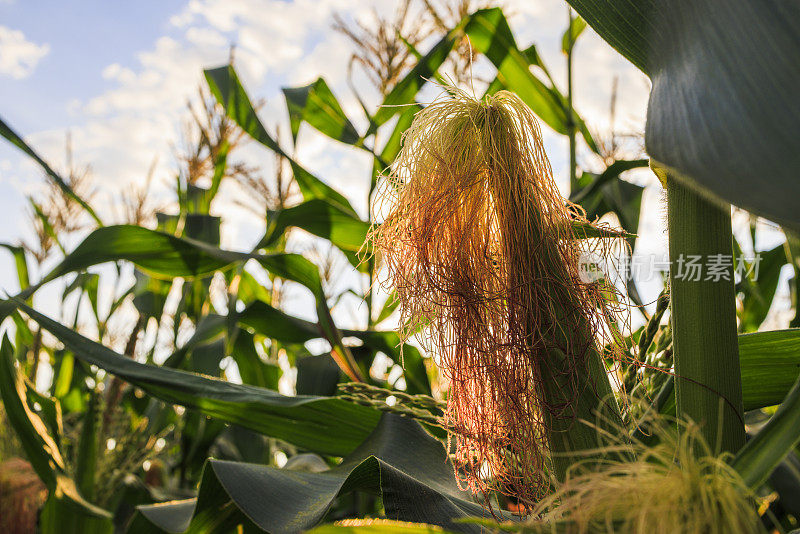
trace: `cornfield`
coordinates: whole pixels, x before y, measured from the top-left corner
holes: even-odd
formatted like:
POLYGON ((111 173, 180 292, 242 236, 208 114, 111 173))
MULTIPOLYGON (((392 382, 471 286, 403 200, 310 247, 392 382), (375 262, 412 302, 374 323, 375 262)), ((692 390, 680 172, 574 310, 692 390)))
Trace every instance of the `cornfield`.
POLYGON ((46 188, 30 201, 29 239, 1 245, 12 259, 18 287, 4 287, 0 307, 0 524, 6 532, 77 533, 390 532, 744 533, 800 531, 800 286, 800 213, 797 180, 800 109, 790 88, 800 84, 800 5, 772 0, 633 3, 621 0, 569 0, 562 48, 566 78, 556 82, 534 46, 520 47, 503 8, 471 2, 411 2, 400 2, 396 18, 349 26, 341 16, 330 22, 356 48, 349 65, 381 100, 362 104, 363 117, 349 117, 324 77, 302 87, 284 88, 288 125, 266 125, 239 77, 236 61, 203 71, 205 84, 189 105, 169 202, 151 198, 152 172, 115 207, 115 222, 96 198, 88 168, 56 169, 1 118, 0 134, 41 169, 46 188), (573 55, 585 31, 593 31, 652 81, 642 153, 625 153, 587 125, 574 105, 573 55), (625 269, 639 242, 643 187, 625 179, 633 169, 653 174, 662 188, 670 265, 657 300, 647 303, 625 269), (370 158, 366 216, 353 207, 354 191, 337 189, 302 165, 296 156, 307 127, 370 158), (263 219, 263 232, 250 250, 224 248, 227 218, 219 214, 221 184, 236 184, 249 199, 240 205, 263 219), (766 330, 785 282, 793 299, 789 329, 766 330), (554 176, 542 132, 564 140, 568 176, 554 176), (751 258, 759 220, 783 234, 784 242, 751 258), (271 174, 244 159, 243 145, 263 149, 275 163, 271 174), (733 234, 732 209, 749 214, 752 244, 733 234), (357 300, 360 326, 346 321, 340 303, 357 300), (471 75, 477 61, 492 68, 488 80, 471 75), (580 165, 583 155, 604 166, 591 173, 580 165), (361 290, 341 289, 344 276, 356 280, 361 290))

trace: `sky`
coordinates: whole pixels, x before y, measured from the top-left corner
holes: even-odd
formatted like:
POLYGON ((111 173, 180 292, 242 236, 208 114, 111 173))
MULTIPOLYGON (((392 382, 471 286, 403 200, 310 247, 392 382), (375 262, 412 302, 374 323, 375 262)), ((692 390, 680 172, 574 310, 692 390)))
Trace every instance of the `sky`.
MULTIPOLYGON (((333 14, 368 23, 374 10, 389 16, 398 5, 392 0, 145 0, 135 3, 79 0, 75 2, 0 0, 0 115, 57 169, 64 169, 66 134, 70 133, 76 163, 91 166, 98 193, 97 206, 103 219, 114 219, 110 207, 122 191, 144 183, 147 171, 156 160, 153 188, 166 193, 175 171, 174 145, 179 141, 186 100, 196 95, 202 80, 202 69, 226 63, 234 44, 237 66, 249 95, 267 100, 260 116, 267 125, 288 124, 280 87, 304 85, 323 75, 358 128, 364 128, 363 114, 347 82, 347 68, 352 48, 348 40, 331 28, 333 14)), ((592 130, 606 136, 611 130, 609 108, 613 79, 618 79, 616 118, 613 128, 626 134, 643 132, 649 86, 648 79, 588 29, 578 41, 574 66, 576 108, 592 130)), ((303 128, 298 143, 297 160, 345 194, 361 214, 365 216, 370 163, 366 155, 331 141, 309 128, 303 128)), ((507 0, 502 2, 521 49, 534 42, 560 86, 565 87, 565 59, 559 48, 567 19, 567 6, 562 0, 507 0)), ((26 198, 42 188, 42 173, 12 146, 0 142, 0 242, 16 242, 27 235, 26 198)), ((624 179, 646 186, 638 253, 666 255, 662 198, 657 182, 648 169, 627 174, 624 179)), ((224 216, 225 247, 243 249, 257 241, 264 224, 233 202, 243 193, 228 186, 214 214, 224 216)), ((544 127, 545 144, 557 179, 564 185, 568 155, 566 141, 544 127)), ((240 154, 249 162, 269 169, 271 154, 252 144, 240 154)), ((11 258, 0 258, 0 288, 14 287, 11 258)), ((603 170, 583 149, 579 160, 587 170, 603 170)), ((355 80, 367 101, 378 101, 361 78, 355 80)), ((654 299, 661 285, 656 281, 645 289, 645 298, 654 299)))

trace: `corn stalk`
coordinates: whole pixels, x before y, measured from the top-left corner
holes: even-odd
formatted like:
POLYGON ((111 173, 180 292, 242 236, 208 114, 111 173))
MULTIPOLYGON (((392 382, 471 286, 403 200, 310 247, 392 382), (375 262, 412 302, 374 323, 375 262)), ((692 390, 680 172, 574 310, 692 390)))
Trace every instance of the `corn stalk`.
POLYGON ((703 437, 715 450, 735 452, 744 445, 743 403, 737 339, 732 254, 730 206, 708 200, 676 179, 674 174, 666 173, 668 212, 671 298, 672 302, 672 324, 676 381, 675 385, 678 416, 701 424, 703 437), (730 263, 718 278, 707 268, 710 262, 727 258, 730 263), (699 274, 688 266, 699 261, 702 267, 699 274))

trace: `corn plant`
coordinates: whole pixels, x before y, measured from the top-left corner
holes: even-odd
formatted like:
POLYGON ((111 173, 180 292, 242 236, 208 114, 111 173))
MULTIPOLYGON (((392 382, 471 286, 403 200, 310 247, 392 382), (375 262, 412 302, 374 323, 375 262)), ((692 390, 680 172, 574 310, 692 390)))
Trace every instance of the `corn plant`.
POLYGON ((105 225, 85 196, 0 120, 0 133, 39 164, 55 189, 93 225, 74 248, 62 243, 54 267, 29 273, 27 251, 11 244, 20 290, 0 302, 0 318, 14 329, 0 344, 0 389, 5 414, 31 467, 48 492, 38 520, 41 532, 383 532, 480 532, 484 527, 513 531, 659 531, 761 531, 766 525, 786 529, 800 518, 790 497, 800 485, 790 472, 799 435, 798 331, 756 332, 767 316, 783 265, 798 269, 792 180, 796 151, 788 150, 797 112, 785 89, 796 85, 796 9, 773 2, 720 6, 715 0, 661 6, 604 0, 573 0, 563 44, 569 75, 563 92, 533 46, 520 49, 501 8, 480 9, 453 23, 425 54, 401 38, 415 64, 381 82, 382 104, 356 128, 324 80, 284 90, 293 144, 306 126, 372 157, 370 200, 387 192, 396 203, 384 224, 360 217, 345 195, 295 161, 294 150, 266 128, 232 64, 206 70, 208 122, 194 114, 203 135, 176 179, 177 213, 159 213, 154 228, 136 217, 132 224, 105 225), (669 285, 640 329, 625 333, 613 316, 619 290, 638 303, 636 285, 577 284, 576 256, 584 245, 624 240, 635 245, 643 189, 619 179, 621 172, 650 164, 667 191, 670 254, 675 265, 683 256, 743 256, 731 233, 731 203, 783 225, 788 244, 768 252, 763 278, 734 281, 732 264, 716 280, 688 280, 672 268, 669 285), (572 53, 586 23, 654 80, 645 139, 650 160, 609 160, 600 174, 578 173, 578 139, 596 156, 605 152, 572 105, 572 53), (274 203, 266 207, 264 235, 250 251, 227 250, 220 246, 220 219, 209 214, 222 181, 237 178, 257 189, 250 170, 234 166, 230 152, 246 138, 274 153, 280 174, 274 203), (324 284, 320 266, 286 250, 287 234, 298 228, 326 242, 367 281, 365 327, 345 330, 334 321, 337 296, 324 284), (427 107, 417 101, 419 90, 467 46, 493 64, 497 72, 476 99, 457 92, 427 107), (58 281, 90 303, 96 334, 78 331, 79 306, 71 326, 34 307, 37 290, 58 281), (539 140, 538 122, 569 139, 569 201, 557 192, 539 140), (287 284, 312 296, 317 319, 305 321, 280 307, 277 289, 287 284), (434 398, 437 373, 408 338, 422 332, 452 385, 446 399, 434 398), (128 303, 136 311, 121 342, 114 343, 107 329, 111 316, 128 303), (398 298, 378 307, 373 285, 385 261, 398 298), (31 371, 45 353, 56 375, 48 391, 36 391, 31 371), (279 355, 297 369, 296 396, 279 394, 279 355), (97 306, 98 276, 108 276, 118 288, 108 312, 97 306), (402 382, 371 374, 377 354, 402 367, 402 382), (761 494, 774 491, 781 506, 764 519, 753 505, 761 494), (230 356, 243 381, 233 384, 219 364, 230 356), (745 422, 772 415, 745 445, 745 422), (735 29, 745 20, 762 36, 751 44, 735 29), (600 228, 592 219, 612 212, 623 228, 600 228), (399 310, 400 333, 375 326, 399 310), (167 350, 143 334, 168 330, 167 350), (98 275, 94 266, 110 263, 115 273, 98 275), (325 352, 309 353, 313 340, 324 340, 325 352), (666 487, 672 495, 660 510, 658 493, 666 487), (176 311, 166 310, 170 294, 179 296, 176 311), (133 264, 134 282, 122 275, 133 264), (109 454, 118 445, 130 455, 109 454))

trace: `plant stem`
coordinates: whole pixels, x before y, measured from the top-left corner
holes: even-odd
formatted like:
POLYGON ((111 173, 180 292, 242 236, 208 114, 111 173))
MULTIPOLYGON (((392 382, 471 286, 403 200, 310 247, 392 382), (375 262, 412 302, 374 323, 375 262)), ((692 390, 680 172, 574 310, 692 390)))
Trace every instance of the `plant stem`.
MULTIPOLYGON (((375 277, 376 264, 374 255, 370 253, 367 260, 368 284, 365 299, 367 310, 367 328, 371 328, 374 324, 373 309, 373 288, 375 277)), ((372 210, 372 198, 377 186, 377 183, 380 172, 377 158, 373 160, 373 170, 369 190, 367 194, 368 221, 371 226, 374 222, 372 210)), ((377 146, 377 133, 374 140, 374 146, 377 146)))
POLYGON ((672 174, 666 180, 668 208, 669 249, 671 264, 670 274, 677 413, 679 418, 688 419, 702 425, 702 434, 713 450, 736 453, 744 444, 743 407, 736 324, 732 255, 730 205, 711 202, 677 181, 672 174), (716 259, 727 259, 730 264, 717 280, 707 266, 716 259), (698 277, 687 265, 693 258, 702 265, 698 277))
POLYGON ((573 84, 572 67, 574 43, 572 37, 573 14, 571 9, 568 9, 568 24, 569 46, 567 52, 567 122, 569 145, 570 192, 574 192, 578 190, 576 150, 576 124, 573 103, 573 93, 572 88, 573 84))

